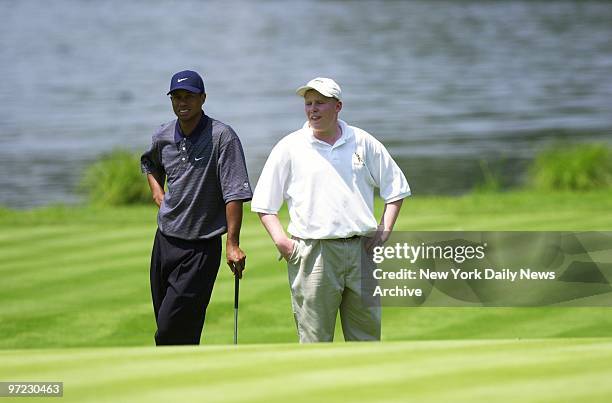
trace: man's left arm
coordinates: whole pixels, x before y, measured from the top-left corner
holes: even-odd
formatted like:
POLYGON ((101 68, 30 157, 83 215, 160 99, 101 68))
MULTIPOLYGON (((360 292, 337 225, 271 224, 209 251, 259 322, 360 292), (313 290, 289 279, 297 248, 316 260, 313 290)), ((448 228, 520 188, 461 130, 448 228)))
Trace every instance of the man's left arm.
POLYGON ((239 245, 243 211, 243 203, 251 200, 252 194, 249 182, 244 153, 239 138, 232 129, 228 126, 221 139, 219 162, 219 179, 224 200, 227 225, 226 252, 226 262, 236 277, 242 278, 242 273, 245 268, 246 257, 239 245))
POLYGON ((369 163, 368 167, 380 190, 380 196, 385 202, 385 207, 376 232, 372 238, 366 244, 367 249, 384 244, 390 236, 400 211, 403 201, 403 199, 411 195, 410 187, 402 171, 386 149, 383 144, 371 137, 369 142, 366 146, 367 153, 368 155, 366 159, 369 163))
POLYGON ((240 234, 243 212, 243 200, 235 200, 227 203, 225 209, 226 213, 227 225, 226 252, 226 260, 228 265, 232 271, 238 278, 242 278, 242 273, 245 268, 246 256, 239 246, 240 242, 240 234))
POLYGON ((370 249, 375 246, 379 246, 385 243, 389 237, 392 231, 400 211, 403 201, 403 199, 387 203, 386 202, 381 219, 376 232, 372 238, 366 243, 366 248, 370 249))

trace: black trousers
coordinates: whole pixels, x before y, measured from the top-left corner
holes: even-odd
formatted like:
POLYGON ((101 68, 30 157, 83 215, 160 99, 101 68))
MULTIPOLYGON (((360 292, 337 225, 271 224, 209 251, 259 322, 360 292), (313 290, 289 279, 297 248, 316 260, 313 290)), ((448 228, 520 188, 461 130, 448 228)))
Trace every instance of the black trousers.
POLYGON ((174 345, 199 344, 205 318, 206 310, 209 303, 221 260, 221 236, 205 240, 192 241, 169 237, 161 233, 158 229, 156 234, 152 252, 150 275, 152 297, 157 327, 155 335, 155 341, 157 345, 174 345))

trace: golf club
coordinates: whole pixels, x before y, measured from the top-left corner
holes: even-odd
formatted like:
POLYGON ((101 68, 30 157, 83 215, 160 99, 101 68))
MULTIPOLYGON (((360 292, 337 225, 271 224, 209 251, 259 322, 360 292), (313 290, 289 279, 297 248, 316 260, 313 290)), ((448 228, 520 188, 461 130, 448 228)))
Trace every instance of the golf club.
POLYGON ((235 278, 234 285, 235 285, 234 290, 234 338, 233 340, 235 345, 237 345, 238 337, 238 312, 239 290, 239 278, 237 273, 235 270, 234 275, 234 280, 235 278))

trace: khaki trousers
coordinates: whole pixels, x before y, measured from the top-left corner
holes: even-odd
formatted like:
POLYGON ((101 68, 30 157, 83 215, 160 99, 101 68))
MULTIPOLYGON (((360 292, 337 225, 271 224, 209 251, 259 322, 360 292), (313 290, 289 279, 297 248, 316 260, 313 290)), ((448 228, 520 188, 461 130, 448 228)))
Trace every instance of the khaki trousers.
POLYGON ((361 260, 362 244, 360 238, 329 240, 309 240, 294 238, 294 249, 288 260, 288 275, 292 298, 292 305, 300 343, 317 342, 332 342, 338 309, 345 341, 379 341, 381 333, 381 306, 366 306, 361 297, 361 260))

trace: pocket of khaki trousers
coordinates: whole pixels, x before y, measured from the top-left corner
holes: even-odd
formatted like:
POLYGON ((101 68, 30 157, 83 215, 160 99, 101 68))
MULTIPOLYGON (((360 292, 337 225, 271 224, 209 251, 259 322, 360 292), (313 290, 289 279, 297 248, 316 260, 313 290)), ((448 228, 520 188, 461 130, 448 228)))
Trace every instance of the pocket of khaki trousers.
POLYGON ((277 259, 279 261, 284 260, 289 263, 293 261, 296 257, 296 253, 299 257, 299 249, 298 240, 292 238, 293 244, 292 252, 291 252, 288 258, 286 258, 279 252, 277 259))
POLYGON ((293 239, 293 243, 294 243, 292 252, 287 261, 290 264, 295 264, 299 261, 300 255, 300 241, 297 239, 293 239))

